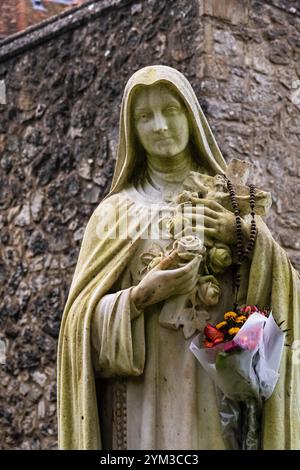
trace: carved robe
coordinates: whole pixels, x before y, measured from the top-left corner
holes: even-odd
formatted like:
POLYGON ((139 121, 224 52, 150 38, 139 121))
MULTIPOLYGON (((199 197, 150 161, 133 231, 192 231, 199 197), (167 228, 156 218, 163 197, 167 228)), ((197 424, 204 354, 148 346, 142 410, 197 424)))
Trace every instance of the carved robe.
MULTIPOLYGON (((140 70, 129 81, 124 94, 121 112, 119 152, 110 194, 95 210, 87 225, 62 321, 58 349, 58 400, 59 446, 63 449, 135 448, 148 449, 220 449, 224 447, 220 429, 214 386, 189 350, 189 341, 184 339, 182 331, 169 330, 160 326, 158 322, 161 303, 150 307, 143 312, 137 311, 130 299, 130 290, 137 281, 134 277, 140 252, 148 248, 142 234, 152 221, 138 227, 137 221, 144 213, 146 205, 139 190, 132 198, 135 185, 129 183, 139 157, 132 135, 130 107, 132 93, 136 86, 164 81, 176 89, 186 104, 193 128, 193 144, 204 172, 211 175, 225 172, 226 165, 192 89, 186 79, 178 72, 168 67, 156 66, 140 70), (111 203, 120 215, 116 220, 109 211, 104 222, 113 231, 122 225, 123 217, 127 216, 133 236, 125 239, 98 234, 99 216, 105 203, 111 203)), ((290 329, 290 342, 299 339, 300 288, 298 275, 291 265, 286 254, 273 239, 265 224, 257 218, 258 231, 251 264, 245 266, 242 276, 245 281, 240 293, 240 302, 271 306, 276 319, 285 321, 285 327, 290 329)), ((285 347, 280 370, 280 378, 272 397, 265 403, 262 427, 262 449, 298 449, 300 445, 300 398, 299 367, 293 359, 293 351, 285 347)), ((211 313, 211 321, 219 320, 225 309, 232 308, 230 273, 224 276, 221 302, 211 313)), ((145 196, 150 201, 151 194, 145 196)))

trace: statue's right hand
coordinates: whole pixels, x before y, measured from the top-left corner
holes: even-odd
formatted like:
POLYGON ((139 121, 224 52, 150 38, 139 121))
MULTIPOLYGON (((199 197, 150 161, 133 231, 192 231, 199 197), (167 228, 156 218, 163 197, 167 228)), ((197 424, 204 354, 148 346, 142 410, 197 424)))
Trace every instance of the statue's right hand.
POLYGON ((139 284, 132 289, 131 294, 131 298, 138 309, 142 309, 147 306, 152 305, 168 298, 173 295, 179 295, 187 293, 191 291, 195 288, 199 277, 198 273, 199 267, 202 257, 201 255, 197 255, 188 263, 182 267, 175 269, 166 269, 174 260, 174 253, 165 258, 142 279, 139 284))

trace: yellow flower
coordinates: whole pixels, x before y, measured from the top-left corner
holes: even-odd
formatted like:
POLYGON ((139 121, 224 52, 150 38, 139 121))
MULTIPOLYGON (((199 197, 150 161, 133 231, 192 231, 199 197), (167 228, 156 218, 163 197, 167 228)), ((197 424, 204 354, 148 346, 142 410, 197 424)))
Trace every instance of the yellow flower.
POLYGON ((236 319, 235 317, 235 322, 238 323, 244 323, 247 319, 247 317, 243 315, 240 316, 239 315, 236 319))
POLYGON ((224 319, 227 320, 233 318, 233 319, 237 317, 237 314, 235 312, 229 311, 230 312, 226 312, 224 315, 224 319))
POLYGON ((233 328, 230 328, 228 332, 230 335, 234 335, 237 334, 240 329, 241 328, 235 327, 231 327, 233 328))
POLYGON ((218 329, 218 330, 227 325, 227 322, 225 321, 223 321, 221 322, 216 325, 216 329, 218 329))

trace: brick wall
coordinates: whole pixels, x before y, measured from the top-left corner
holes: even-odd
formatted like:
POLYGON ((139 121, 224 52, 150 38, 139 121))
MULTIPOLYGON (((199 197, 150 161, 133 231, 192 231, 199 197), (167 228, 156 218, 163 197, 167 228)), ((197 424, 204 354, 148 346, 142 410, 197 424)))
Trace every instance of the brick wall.
MULTIPOLYGON (((72 7, 64 4, 54 3, 49 0, 44 0, 42 2, 46 9, 45 11, 37 10, 33 8, 31 0, 0 0, 0 39, 17 32, 22 31, 26 28, 42 21, 50 17, 58 14, 72 7)), ((74 0, 74 6, 79 6, 88 0, 74 0)))

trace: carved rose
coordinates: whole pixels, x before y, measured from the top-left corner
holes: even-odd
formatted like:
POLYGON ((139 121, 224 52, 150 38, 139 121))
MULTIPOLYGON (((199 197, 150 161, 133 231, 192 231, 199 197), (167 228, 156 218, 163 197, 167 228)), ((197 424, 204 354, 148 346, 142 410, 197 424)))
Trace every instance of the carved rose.
POLYGON ((175 241, 172 247, 177 250, 178 256, 183 260, 188 261, 192 259, 197 255, 202 255, 206 250, 202 241, 196 236, 189 235, 175 241))
POLYGON ((231 251, 227 245, 219 243, 212 247, 209 252, 208 257, 208 267, 215 273, 223 273, 226 269, 228 267, 232 264, 232 260, 231 251))
POLYGON ((152 259, 152 260, 149 264, 147 268, 147 271, 150 271, 151 270, 161 262, 163 258, 163 253, 160 254, 152 259))
POLYGON ((209 281, 202 284, 198 287, 198 294, 203 303, 208 306, 212 306, 216 305, 219 301, 221 291, 218 285, 210 281, 209 281))
POLYGON ((185 190, 180 193, 180 194, 175 196, 174 201, 175 202, 178 204, 192 202, 192 198, 196 198, 198 197, 198 193, 185 190))

